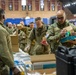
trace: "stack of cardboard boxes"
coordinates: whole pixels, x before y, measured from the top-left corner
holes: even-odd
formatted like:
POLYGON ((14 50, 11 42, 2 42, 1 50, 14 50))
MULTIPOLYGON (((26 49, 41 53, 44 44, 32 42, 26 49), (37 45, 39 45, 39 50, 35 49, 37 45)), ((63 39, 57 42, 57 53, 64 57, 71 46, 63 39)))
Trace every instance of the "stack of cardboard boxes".
POLYGON ((44 73, 49 74, 50 74, 56 71, 56 62, 55 55, 53 54, 46 54, 44 55, 38 55, 30 56, 32 64, 32 68, 31 72, 38 72, 42 74, 44 73))
POLYGON ((19 52, 19 46, 18 39, 18 35, 10 35, 11 37, 12 48, 13 52, 19 52))

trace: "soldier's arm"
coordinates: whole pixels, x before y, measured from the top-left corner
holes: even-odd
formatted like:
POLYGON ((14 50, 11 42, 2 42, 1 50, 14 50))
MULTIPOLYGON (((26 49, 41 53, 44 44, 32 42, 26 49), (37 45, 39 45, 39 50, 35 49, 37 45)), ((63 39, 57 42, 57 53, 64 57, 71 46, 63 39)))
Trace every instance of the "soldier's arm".
POLYGON ((57 40, 61 38, 61 34, 60 33, 56 34, 55 34, 53 26, 49 26, 47 33, 48 34, 47 41, 53 41, 57 40))
POLYGON ((32 29, 28 37, 27 41, 27 45, 24 50, 26 51, 30 49, 31 43, 33 41, 35 34, 34 36, 33 30, 34 29, 32 29))
POLYGON ((26 38, 26 36, 24 32, 22 30, 19 35, 19 39, 20 41, 26 38))
POLYGON ((35 38, 34 29, 32 29, 28 37, 29 41, 28 42, 30 45, 32 40, 33 41, 35 38))
MULTIPOLYGON (((9 51, 7 41, 9 40, 6 39, 8 36, 6 38, 6 35, 1 29, 0 33, 1 37, 0 35, 0 58, 2 61, 4 63, 10 67, 10 68, 14 67, 14 60, 13 60, 9 51)), ((9 37, 9 38, 10 38, 11 37, 9 37)))

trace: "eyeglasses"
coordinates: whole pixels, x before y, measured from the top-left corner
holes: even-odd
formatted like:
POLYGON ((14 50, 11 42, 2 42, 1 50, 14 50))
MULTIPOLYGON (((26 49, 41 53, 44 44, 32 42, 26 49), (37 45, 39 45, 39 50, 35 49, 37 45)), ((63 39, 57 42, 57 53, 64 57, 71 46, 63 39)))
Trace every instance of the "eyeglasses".
POLYGON ((57 17, 57 19, 63 19, 65 17, 57 17))

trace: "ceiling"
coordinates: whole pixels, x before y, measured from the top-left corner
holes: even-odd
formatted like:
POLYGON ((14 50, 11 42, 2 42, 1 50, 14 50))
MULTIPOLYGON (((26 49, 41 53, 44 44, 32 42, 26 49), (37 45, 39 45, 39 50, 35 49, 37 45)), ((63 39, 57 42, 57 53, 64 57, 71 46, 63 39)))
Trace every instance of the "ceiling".
POLYGON ((71 4, 76 2, 76 0, 60 0, 63 4, 63 6, 69 3, 70 3, 70 6, 66 7, 73 13, 71 14, 76 14, 76 4, 72 4, 74 5, 71 4))

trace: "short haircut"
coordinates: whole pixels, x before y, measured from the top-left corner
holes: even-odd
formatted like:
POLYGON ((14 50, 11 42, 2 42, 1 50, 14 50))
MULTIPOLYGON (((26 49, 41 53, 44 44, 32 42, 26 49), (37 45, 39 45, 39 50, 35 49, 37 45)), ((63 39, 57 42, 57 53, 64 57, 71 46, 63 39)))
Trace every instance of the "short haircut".
POLYGON ((41 17, 37 17, 36 19, 35 17, 35 21, 41 20, 41 17))
POLYGON ((0 20, 4 18, 3 17, 5 13, 3 9, 1 7, 0 10, 0 20))
POLYGON ((30 24, 34 24, 34 22, 30 22, 30 24))

